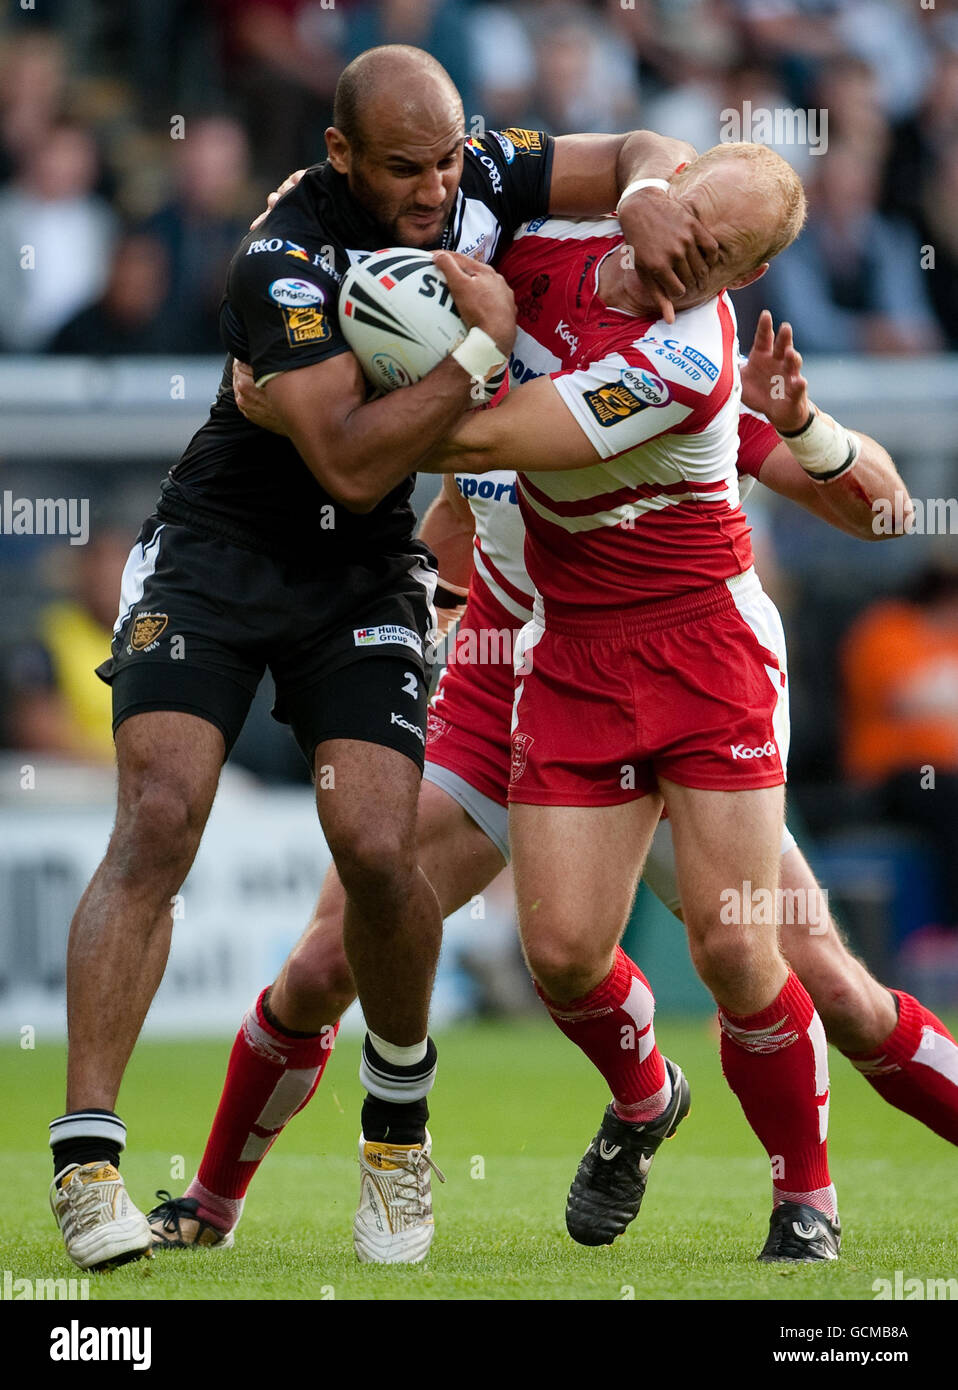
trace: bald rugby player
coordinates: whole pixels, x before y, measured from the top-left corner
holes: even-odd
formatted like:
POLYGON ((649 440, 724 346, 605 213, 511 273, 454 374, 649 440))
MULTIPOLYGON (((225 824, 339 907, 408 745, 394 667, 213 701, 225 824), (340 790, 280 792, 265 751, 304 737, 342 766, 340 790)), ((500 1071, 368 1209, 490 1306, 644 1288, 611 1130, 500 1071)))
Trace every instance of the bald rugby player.
MULTIPOLYGON (((267 666, 276 680, 276 716, 289 724, 316 778, 318 816, 346 892, 343 939, 368 1026, 362 1064, 361 1194, 353 1238, 359 1259, 384 1262, 421 1260, 433 1236, 427 1098, 435 1076, 436 1050, 428 1036, 428 1005, 441 935, 441 906, 417 863, 415 824, 427 721, 424 643, 432 626, 436 570, 427 548, 413 540, 412 476, 420 455, 442 438, 512 347, 515 329, 513 295, 486 263, 526 219, 550 212, 598 213, 618 202, 630 238, 651 249, 633 279, 670 315, 669 299, 704 281, 718 247, 698 220, 656 188, 631 185, 672 169, 684 148, 650 135, 549 137, 537 131, 512 130, 466 141, 462 102, 444 69, 422 51, 395 45, 360 54, 339 79, 326 162, 315 167, 240 246, 230 266, 220 330, 231 354, 249 363, 287 431, 283 438, 248 422, 235 407, 228 364, 210 416, 173 468, 126 564, 111 655, 98 670, 112 688, 118 783, 116 827, 71 925, 67 961, 69 1053, 65 1112, 49 1125, 55 1175, 49 1199, 68 1254, 81 1268, 100 1269, 151 1253, 152 1233, 117 1171, 127 1132, 115 1106, 123 1074, 167 961, 172 927, 169 905, 193 862, 228 754, 267 666), (451 266, 452 292, 471 333, 460 350, 412 389, 371 401, 360 369, 339 333, 334 307, 338 281, 356 254, 390 244, 445 248, 469 256, 468 271, 451 266)), ((327 1056, 259 1004, 250 1017, 237 1084, 251 1087, 264 1057, 295 1054, 301 1076, 327 1056)))

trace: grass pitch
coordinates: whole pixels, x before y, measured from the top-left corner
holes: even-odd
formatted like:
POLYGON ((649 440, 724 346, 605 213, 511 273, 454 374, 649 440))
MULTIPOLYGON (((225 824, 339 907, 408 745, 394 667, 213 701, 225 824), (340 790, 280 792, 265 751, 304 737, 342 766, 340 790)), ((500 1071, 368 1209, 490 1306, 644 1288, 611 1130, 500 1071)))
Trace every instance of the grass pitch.
MULTIPOLYGON (((358 1080, 359 1038, 340 1040, 316 1097, 276 1144, 254 1180, 233 1251, 167 1254, 91 1279, 90 1299, 187 1300, 291 1299, 678 1300, 872 1300, 875 1279, 958 1277, 958 1163, 955 1149, 882 1101, 840 1055, 832 1053, 831 1157, 845 1233, 842 1260, 833 1266, 781 1267, 757 1265, 770 1211, 768 1164, 721 1075, 714 1025, 664 1018, 656 1021, 661 1049, 681 1063, 692 1084, 692 1114, 656 1157, 642 1213, 613 1248, 584 1249, 564 1232, 564 1200, 578 1160, 597 1127, 607 1098, 603 1083, 585 1059, 546 1022, 473 1024, 439 1036, 440 1077, 431 1099, 434 1154, 448 1181, 433 1186, 438 1235, 423 1267, 359 1267, 351 1249, 351 1224, 358 1187, 355 1155, 361 1097, 358 1080)), ((229 1042, 142 1043, 136 1050, 119 1102, 131 1139, 122 1167, 133 1199, 146 1211, 159 1187, 181 1194, 197 1166, 221 1086, 229 1042)), ((0 1153, 0 1263, 18 1278, 70 1277, 80 1273, 67 1261, 45 1200, 51 1172, 45 1127, 62 1101, 64 1049, 51 1045, 24 1052, 12 1041, 0 1050, 5 1135, 0 1153)))

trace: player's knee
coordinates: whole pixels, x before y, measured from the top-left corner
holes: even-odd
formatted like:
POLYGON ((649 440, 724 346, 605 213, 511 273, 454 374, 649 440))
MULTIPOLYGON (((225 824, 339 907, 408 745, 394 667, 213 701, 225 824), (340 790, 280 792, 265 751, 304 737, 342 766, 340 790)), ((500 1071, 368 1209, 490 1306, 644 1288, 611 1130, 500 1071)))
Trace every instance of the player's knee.
POLYGON ((756 933, 730 932, 727 927, 714 927, 710 930, 690 935, 690 951, 694 965, 702 981, 713 994, 722 995, 739 986, 753 974, 770 952, 774 952, 774 940, 764 941, 756 933))
POLYGON ((334 939, 316 934, 298 943, 289 956, 284 968, 284 991, 298 1013, 315 1012, 325 1017, 333 1017, 344 1010, 355 998, 356 990, 341 938, 334 939))
POLYGON ((119 875, 145 882, 158 877, 180 883, 190 865, 203 829, 205 817, 191 802, 183 788, 158 780, 143 782, 133 796, 126 798, 119 812, 107 856, 112 867, 119 875))
POLYGON ((550 1000, 561 1003, 580 998, 587 993, 595 981, 597 972, 602 976, 604 960, 597 959, 586 943, 557 936, 553 938, 541 938, 525 944, 526 959, 535 981, 550 1000))
POLYGON ((335 864, 347 896, 355 903, 363 905, 408 897, 417 867, 414 838, 398 826, 387 822, 380 824, 374 822, 357 830, 347 839, 334 847, 335 864))

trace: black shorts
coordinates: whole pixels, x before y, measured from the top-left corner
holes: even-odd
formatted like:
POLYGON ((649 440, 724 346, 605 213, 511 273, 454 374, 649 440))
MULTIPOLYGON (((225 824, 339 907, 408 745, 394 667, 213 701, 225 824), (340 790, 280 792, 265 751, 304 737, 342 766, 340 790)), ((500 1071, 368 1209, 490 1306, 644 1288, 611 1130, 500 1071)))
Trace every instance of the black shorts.
POLYGON ((424 656, 436 618, 431 603, 437 575, 429 550, 414 541, 400 554, 378 555, 322 573, 242 548, 209 533, 153 517, 146 522, 125 566, 111 658, 96 671, 113 689, 113 731, 130 715, 151 711, 183 711, 206 719, 222 731, 228 754, 240 732, 264 669, 269 668, 276 684, 275 718, 289 724, 311 768, 317 744, 330 738, 350 738, 396 749, 423 766, 429 673, 424 656))

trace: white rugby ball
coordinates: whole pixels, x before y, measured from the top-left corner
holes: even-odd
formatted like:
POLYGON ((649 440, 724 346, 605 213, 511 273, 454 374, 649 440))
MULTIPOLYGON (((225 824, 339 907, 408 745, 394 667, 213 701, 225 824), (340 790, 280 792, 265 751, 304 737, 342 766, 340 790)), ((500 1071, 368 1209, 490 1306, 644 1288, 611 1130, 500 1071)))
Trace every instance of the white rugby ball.
MULTIPOLYGON (((349 268, 340 285, 338 308, 342 333, 371 383, 386 392, 418 382, 463 342, 468 330, 457 309, 447 282, 428 251, 398 247, 379 250, 349 268)), ((505 367, 485 384, 485 399, 491 399, 505 375, 505 367)))

